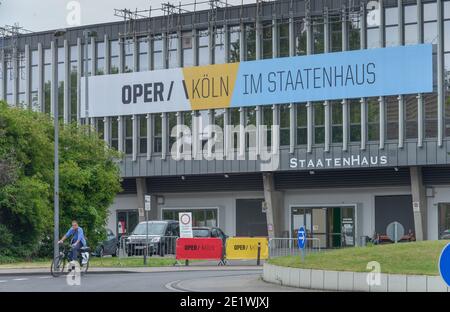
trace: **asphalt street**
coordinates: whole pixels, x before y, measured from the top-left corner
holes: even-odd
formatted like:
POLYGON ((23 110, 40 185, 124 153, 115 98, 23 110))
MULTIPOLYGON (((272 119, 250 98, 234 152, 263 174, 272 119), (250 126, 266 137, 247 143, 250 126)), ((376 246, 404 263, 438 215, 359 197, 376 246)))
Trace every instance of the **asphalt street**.
POLYGON ((104 273, 88 274, 81 277, 80 285, 69 285, 66 276, 62 276, 55 278, 48 275, 16 275, 0 276, 0 292, 28 292, 32 291, 51 292, 68 292, 72 291, 77 292, 81 291, 92 292, 100 291, 105 292, 139 292, 143 291, 160 292, 172 292, 189 291, 202 292, 206 291, 215 292, 265 292, 267 291, 280 292, 306 291, 300 289, 271 284, 264 282, 261 278, 262 271, 248 270, 231 271, 223 270, 219 271, 209 270, 203 271, 154 272, 150 273, 104 273))

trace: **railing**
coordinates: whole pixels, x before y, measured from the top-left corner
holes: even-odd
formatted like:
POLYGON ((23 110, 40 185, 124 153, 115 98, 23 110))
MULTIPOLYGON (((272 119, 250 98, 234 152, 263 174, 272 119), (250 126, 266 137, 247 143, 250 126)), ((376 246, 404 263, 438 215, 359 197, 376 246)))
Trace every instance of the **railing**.
MULTIPOLYGON (((302 251, 298 248, 298 238, 270 238, 269 241, 269 258, 284 256, 300 256, 302 251)), ((306 238, 305 246, 304 249, 306 253, 317 252, 321 251, 320 238, 306 238)))
POLYGON ((176 249, 176 240, 179 238, 175 236, 148 236, 148 241, 144 235, 144 237, 140 236, 139 238, 135 237, 125 236, 121 236, 119 243, 119 257, 144 256, 145 252, 149 256, 158 256, 163 257, 167 256, 172 257, 175 255, 176 249))

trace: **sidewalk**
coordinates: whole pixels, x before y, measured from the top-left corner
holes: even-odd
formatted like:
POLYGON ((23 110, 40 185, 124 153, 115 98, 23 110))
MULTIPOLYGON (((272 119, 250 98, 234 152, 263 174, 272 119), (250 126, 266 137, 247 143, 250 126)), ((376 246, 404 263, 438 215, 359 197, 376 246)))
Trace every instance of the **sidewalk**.
MULTIPOLYGON (((188 271, 230 271, 249 270, 262 271, 262 266, 256 266, 255 261, 233 261, 224 266, 218 266, 216 261, 210 261, 206 262, 194 262, 189 264, 189 266, 185 266, 184 262, 178 265, 172 266, 150 267, 90 267, 87 274, 106 274, 141 273, 173 272, 188 271)), ((0 268, 0 276, 15 275, 50 275, 50 267, 43 267, 29 268, 0 268)))

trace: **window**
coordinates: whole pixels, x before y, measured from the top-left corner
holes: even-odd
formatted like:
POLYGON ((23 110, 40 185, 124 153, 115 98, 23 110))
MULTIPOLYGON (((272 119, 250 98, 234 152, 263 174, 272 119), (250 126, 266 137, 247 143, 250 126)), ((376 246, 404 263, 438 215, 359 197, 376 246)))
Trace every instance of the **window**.
POLYGON ((167 45, 167 68, 174 68, 178 67, 177 52, 178 42, 178 38, 177 34, 172 34, 168 36, 167 45))
POLYGON ((417 44, 418 42, 417 27, 417 6, 415 5, 407 5, 409 6, 404 6, 404 41, 405 45, 417 44))
POLYGON ((172 137, 173 131, 176 131, 177 123, 177 117, 175 112, 169 112, 168 114, 167 112, 168 126, 168 130, 167 135, 169 136, 168 140, 169 146, 168 145, 168 150, 171 151, 173 145, 176 141, 176 135, 172 137))
POLYGON ((296 111, 297 119, 297 144, 299 145, 303 145, 307 144, 307 108, 305 104, 298 104, 296 105, 297 113, 296 111))
POLYGON ((361 105, 360 101, 356 99, 353 99, 348 101, 349 106, 350 122, 350 142, 356 142, 361 141, 361 105))
POLYGON ((192 32, 183 32, 182 35, 182 51, 183 65, 184 67, 193 66, 193 61, 192 40, 192 32))
POLYGON ((198 32, 198 57, 197 64, 200 65, 205 65, 209 64, 209 43, 208 45, 209 39, 209 34, 208 30, 202 30, 198 32))
POLYGON ((18 59, 19 57, 18 64, 18 74, 17 72, 18 78, 18 93, 19 98, 18 105, 21 107, 26 108, 29 104, 27 99, 25 99, 25 93, 26 77, 25 72, 26 74, 25 67, 25 58, 23 52, 18 52, 18 59))
POLYGON ((95 118, 95 128, 99 136, 99 138, 104 139, 104 119, 102 118, 95 118))
POLYGON ((192 212, 192 226, 197 227, 214 227, 218 226, 218 214, 217 209, 187 209, 189 208, 176 210, 170 209, 164 209, 163 207, 162 211, 164 220, 178 220, 180 212, 192 212))
POLYGON ((52 73, 51 62, 52 58, 51 53, 51 49, 44 49, 44 112, 48 114, 50 114, 51 110, 51 81, 52 73))
POLYGON ((272 42, 272 24, 264 24, 262 27, 262 58, 264 59, 268 59, 273 57, 272 42))
POLYGON ((324 23, 323 19, 319 18, 312 22, 313 52, 313 54, 317 54, 324 53, 324 23))
POLYGON ((247 107, 245 108, 246 118, 245 122, 246 130, 246 148, 255 148, 256 144, 256 111, 255 107, 247 107))
MULTIPOLYGON (((219 127, 222 131, 222 136, 224 132, 224 119, 225 109, 215 109, 214 111, 213 118, 214 118, 213 122, 215 126, 219 127)), ((223 151, 223 137, 222 139, 222 146, 220 147, 219 148, 220 144, 218 144, 214 145, 214 152, 219 152, 219 150, 223 151)))
POLYGON ((120 64, 119 59, 119 44, 118 40, 114 40, 110 41, 110 74, 115 74, 119 73, 119 68, 120 64))
POLYGON ((125 149, 125 154, 132 154, 133 150, 133 121, 131 116, 125 116, 124 118, 123 116, 124 128, 123 126, 124 131, 125 149))
POLYGON ((398 138, 398 131, 399 133, 398 126, 399 115, 398 106, 399 106, 397 97, 396 97, 390 96, 392 97, 386 97, 385 99, 386 113, 386 136, 388 140, 397 140, 398 138))
POLYGON ((96 45, 96 73, 94 74, 98 75, 102 75, 105 74, 105 43, 103 42, 97 42, 96 45))
POLYGON ((280 23, 278 26, 279 43, 278 48, 279 49, 278 54, 279 57, 285 57, 289 56, 289 24, 287 23, 280 23))
POLYGON ((162 151, 162 119, 161 114, 152 114, 153 118, 153 152, 156 153, 161 153, 162 151))
POLYGON ((139 128, 139 142, 139 153, 142 154, 146 154, 147 152, 147 116, 145 115, 140 115, 138 116, 139 128))
POLYGON ((377 48, 381 47, 380 41, 379 28, 377 27, 373 28, 368 28, 367 31, 367 48, 377 48))
POLYGON ((399 45, 398 23, 398 7, 391 7, 385 9, 385 45, 386 47, 399 45))
POLYGON ((339 16, 334 16, 329 18, 329 23, 331 38, 330 42, 331 46, 330 51, 335 52, 342 51, 342 26, 341 17, 339 16))
POLYGON ((437 94, 425 94, 423 97, 424 114, 425 128, 425 138, 437 138, 437 128, 438 130, 437 123, 437 94))
POLYGON ((124 67, 125 65, 124 72, 126 73, 133 72, 134 70, 134 62, 133 58, 134 50, 134 41, 130 40, 127 40, 123 42, 124 56, 124 67))
POLYGON ((449 234, 450 230, 450 204, 448 203, 439 203, 438 206, 439 211, 438 214, 439 223, 438 227, 439 231, 439 239, 442 239, 443 234, 449 234))
POLYGON ((70 97, 70 118, 72 122, 77 120, 78 102, 77 104, 78 90, 78 46, 70 46, 70 53, 69 51, 70 57, 70 93, 69 91, 70 97))
MULTIPOLYGON (((267 147, 271 147, 272 145, 272 136, 273 116, 273 107, 270 105, 266 105, 262 107, 262 124, 266 126, 266 137, 267 147)), ((263 145, 266 142, 262 141, 263 145)), ((264 139, 264 134, 263 137, 264 139)))
POLYGON ((222 64, 226 62, 225 57, 225 50, 224 45, 225 37, 223 28, 216 28, 214 32, 214 64, 222 64))
POLYGON ((162 49, 163 51, 162 37, 160 36, 156 36, 158 37, 154 37, 152 42, 153 46, 153 69, 163 69, 164 65, 163 62, 162 49))
POLYGON ((348 28, 349 46, 349 50, 357 50, 361 48, 361 22, 359 16, 360 15, 354 15, 352 16, 351 16, 348 22, 348 28))
POLYGON ((118 121, 117 117, 111 117, 111 148, 118 150, 118 121))
POLYGON ((368 131, 367 133, 368 141, 378 141, 379 139, 379 126, 380 116, 379 103, 378 98, 369 98, 367 101, 367 115, 368 131))
POLYGON ((62 119, 64 115, 64 94, 65 72, 65 51, 64 47, 61 47, 57 49, 57 61, 58 71, 57 73, 58 77, 57 81, 59 82, 57 84, 58 88, 58 116, 61 120, 62 119))
POLYGON ((405 114, 405 138, 408 139, 413 139, 417 138, 418 128, 418 108, 417 101, 418 103, 416 96, 410 95, 412 96, 404 96, 405 114))
POLYGON ((138 60, 138 70, 141 71, 148 71, 149 69, 148 58, 149 48, 149 44, 147 38, 140 38, 138 41, 138 51, 139 55, 138 60))
POLYGON ((240 113, 239 108, 231 108, 230 111, 230 127, 231 125, 233 131, 231 135, 232 135, 232 140, 233 144, 231 147, 235 149, 239 148, 239 130, 233 130, 238 128, 236 127, 240 125, 240 113))
POLYGON ((290 109, 289 104, 282 104, 284 105, 279 105, 279 114, 280 118, 279 122, 280 128, 280 144, 281 146, 285 146, 290 144, 290 109))
POLYGON ((229 50, 230 48, 229 55, 229 60, 227 60, 231 63, 240 61, 240 27, 238 26, 234 26, 229 28, 229 50))
POLYGON ((323 144, 325 140, 325 127, 324 116, 325 118, 324 110, 324 106, 322 102, 318 102, 313 104, 314 122, 314 143, 317 144, 323 144))
POLYGON ((39 110, 38 96, 39 74, 38 68, 39 58, 38 52, 37 50, 33 50, 32 52, 31 50, 31 106, 32 110, 37 111, 39 110))
POLYGON ((307 53, 307 35, 306 26, 303 20, 296 20, 294 25, 295 33, 296 55, 306 55, 307 53))
POLYGON ((343 118, 342 103, 338 101, 331 101, 329 105, 330 105, 331 111, 331 120, 332 124, 331 129, 331 138, 332 136, 331 142, 334 143, 341 143, 343 140, 343 127, 342 122, 343 118))
POLYGON ((246 57, 246 61, 255 60, 256 58, 256 35, 255 26, 253 25, 246 25, 245 28, 245 37, 246 57))
POLYGON ((437 13, 436 2, 432 3, 427 3, 423 4, 423 17, 424 23, 423 27, 424 33, 424 42, 427 43, 437 43, 437 13))
POLYGON ((83 42, 82 48, 83 46, 82 55, 83 60, 82 64, 82 68, 83 67, 81 71, 82 72, 82 76, 86 76, 85 68, 86 64, 86 60, 87 62, 87 66, 88 70, 87 71, 87 75, 92 75, 91 68, 92 70, 92 60, 93 56, 92 55, 92 51, 91 40, 89 40, 87 45, 85 41, 83 41, 83 42), (87 47, 87 57, 86 54, 86 45, 87 47))

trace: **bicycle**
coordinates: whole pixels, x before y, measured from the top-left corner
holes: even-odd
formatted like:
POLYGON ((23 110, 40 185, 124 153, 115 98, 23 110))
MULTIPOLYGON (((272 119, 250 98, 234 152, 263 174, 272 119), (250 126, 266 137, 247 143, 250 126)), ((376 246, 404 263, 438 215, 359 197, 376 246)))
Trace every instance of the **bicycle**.
MULTIPOLYGON (((68 250, 64 244, 59 244, 59 255, 54 258, 51 265, 51 274, 53 277, 57 277, 64 273, 66 266, 66 262, 69 262, 69 255, 72 251, 73 247, 71 246, 68 250)), ((83 258, 82 254, 91 252, 89 247, 82 247, 79 251, 77 260, 80 267, 80 274, 86 274, 88 270, 90 257, 87 257, 87 262, 83 265, 83 258)), ((69 270, 66 271, 69 272, 69 270)))

